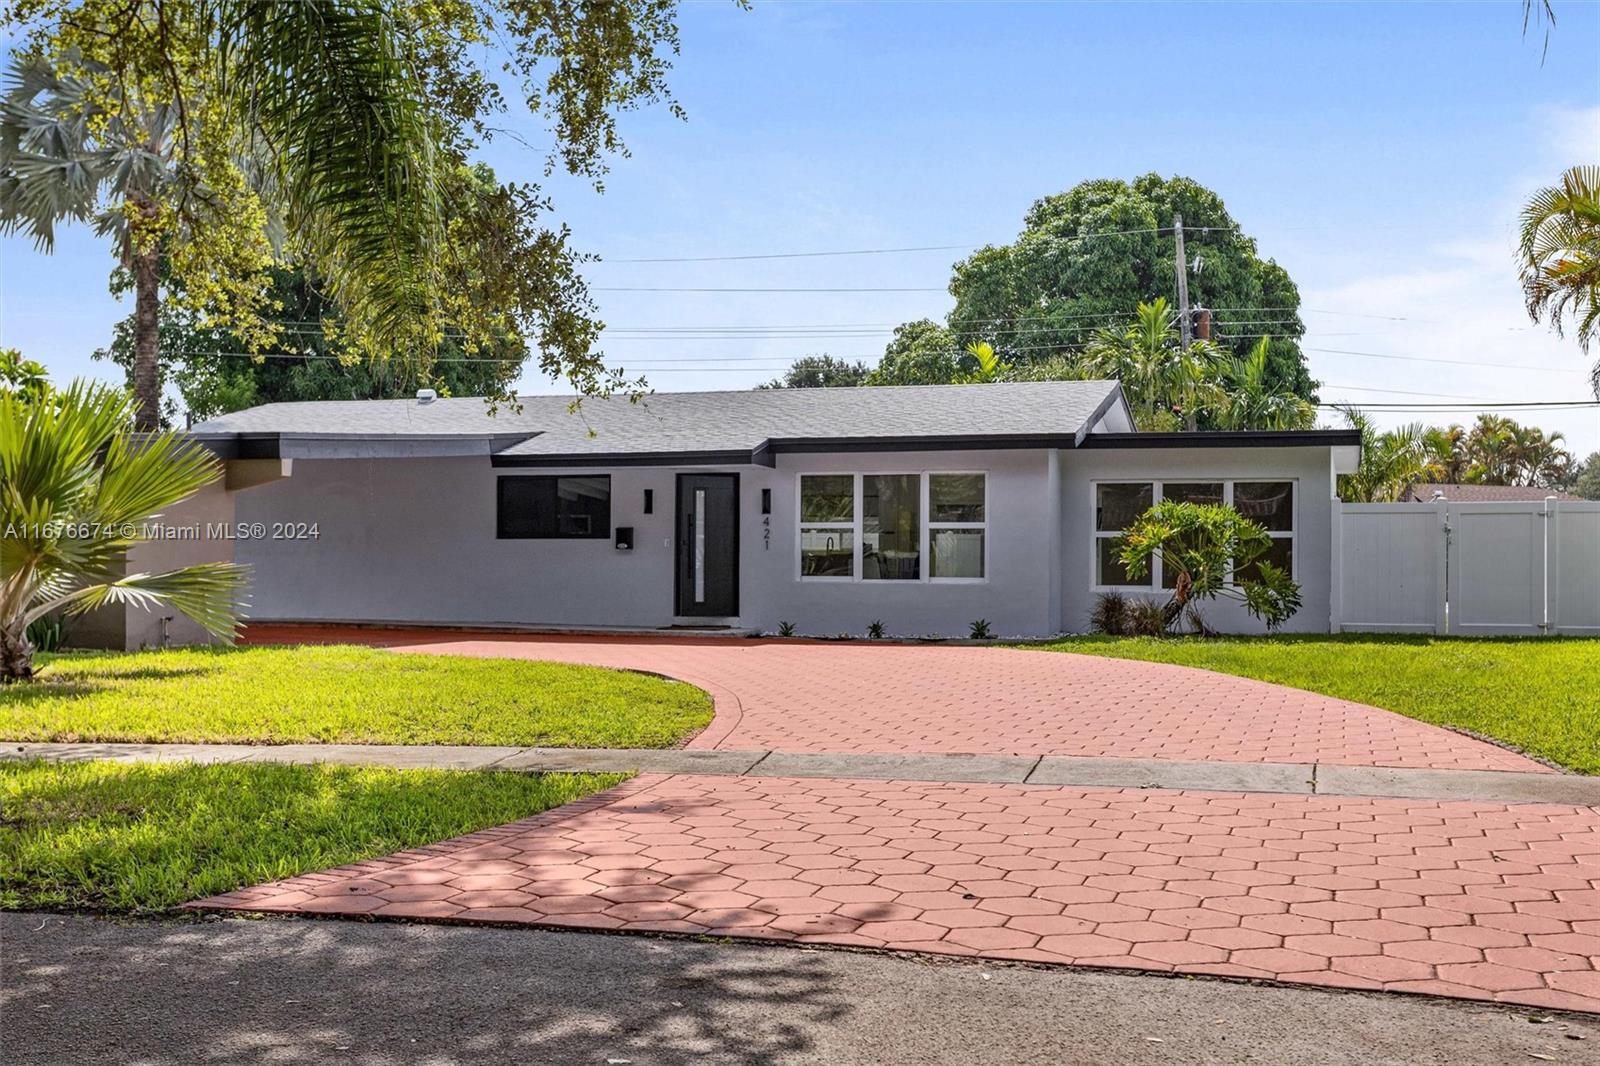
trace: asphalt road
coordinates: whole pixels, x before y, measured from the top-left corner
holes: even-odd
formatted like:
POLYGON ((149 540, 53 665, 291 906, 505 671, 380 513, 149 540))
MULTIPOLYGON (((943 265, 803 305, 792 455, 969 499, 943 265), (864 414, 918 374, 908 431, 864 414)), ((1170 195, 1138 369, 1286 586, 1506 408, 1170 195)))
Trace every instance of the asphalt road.
POLYGON ((921 1064, 1229 1064, 1402 1066, 1600 1062, 1600 1020, 1401 996, 1253 986, 1223 982, 591 933, 301 920, 216 920, 169 924, 0 913, 0 1059, 9 1064, 348 1064, 352 1066, 534 1064, 921 1064))

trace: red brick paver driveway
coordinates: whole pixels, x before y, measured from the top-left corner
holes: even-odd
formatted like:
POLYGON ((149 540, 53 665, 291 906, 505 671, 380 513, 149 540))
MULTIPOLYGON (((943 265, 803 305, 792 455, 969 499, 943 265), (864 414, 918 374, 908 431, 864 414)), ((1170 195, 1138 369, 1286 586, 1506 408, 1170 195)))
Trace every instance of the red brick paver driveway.
POLYGON ((554 636, 272 625, 251 626, 247 637, 252 643, 363 642, 421 652, 545 659, 641 670, 678 678, 706 689, 716 700, 716 721, 689 746, 703 748, 820 752, 1036 754, 1249 762, 1315 762, 1419 768, 1545 772, 1547 768, 1517 754, 1377 708, 1262 682, 1172 665, 1003 648, 746 640, 722 638, 554 636))
POLYGON ((1574 807, 991 785, 646 775, 617 789, 535 818, 376 861, 245 890, 201 903, 210 907, 691 932, 1278 979, 1348 987, 1434 993, 1547 1007, 1600 1011, 1600 812, 1574 807))

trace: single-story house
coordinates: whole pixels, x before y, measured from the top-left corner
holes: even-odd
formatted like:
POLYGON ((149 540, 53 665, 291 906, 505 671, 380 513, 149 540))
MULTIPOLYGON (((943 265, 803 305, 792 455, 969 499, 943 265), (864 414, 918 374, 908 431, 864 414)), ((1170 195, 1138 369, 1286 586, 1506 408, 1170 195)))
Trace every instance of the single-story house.
POLYGON ((1519 486, 1461 483, 1414 482, 1408 485, 1397 498, 1397 502, 1415 502, 1430 503, 1440 500, 1465 503, 1498 502, 1537 502, 1552 497, 1562 500, 1581 500, 1579 496, 1564 491, 1533 486, 1519 486))
MULTIPOLYGON (((772 633, 787 621, 801 634, 862 634, 877 620, 890 636, 963 635, 980 618, 998 635, 1039 636, 1085 629, 1097 593, 1110 590, 1162 595, 1164 575, 1130 579, 1115 560, 1114 538, 1135 516, 1163 497, 1232 504, 1265 524, 1275 541, 1271 559, 1289 567, 1303 589, 1303 607, 1285 629, 1325 633, 1329 628, 1335 475, 1355 468, 1360 438, 1354 431, 1138 433, 1119 385, 1111 380, 945 386, 694 392, 583 400, 531 395, 492 414, 482 398, 268 404, 197 424, 191 432, 226 462, 227 477, 178 511, 233 523, 233 539, 184 538, 184 513, 164 517, 180 533, 140 549, 139 569, 202 558, 230 558, 253 566, 252 620, 635 629, 711 625, 772 633)), ((1205 611, 1211 625, 1226 632, 1260 630, 1243 611, 1219 602, 1205 611)), ((126 644, 154 643, 151 624, 128 621, 126 644)), ((172 640, 193 635, 174 619, 172 640)))

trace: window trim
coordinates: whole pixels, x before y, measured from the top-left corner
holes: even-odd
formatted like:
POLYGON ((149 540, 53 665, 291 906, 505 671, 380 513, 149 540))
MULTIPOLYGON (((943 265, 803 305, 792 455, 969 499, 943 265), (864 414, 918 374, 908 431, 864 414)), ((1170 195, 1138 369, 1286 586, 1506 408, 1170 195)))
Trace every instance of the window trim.
MULTIPOLYGON (((1162 587, 1162 560, 1158 552, 1152 560, 1148 585, 1106 585, 1100 583, 1098 567, 1099 540, 1120 536, 1124 531, 1101 531, 1094 528, 1099 486, 1103 484, 1144 484, 1152 486, 1152 504, 1161 502, 1163 486, 1167 484, 1223 483, 1223 506, 1232 507, 1235 483, 1251 484, 1285 482, 1291 485, 1291 525, 1288 530, 1266 531, 1274 539, 1291 540, 1291 579, 1299 581, 1300 553, 1294 549, 1301 527, 1301 490, 1299 477, 1263 475, 1232 476, 1201 473, 1162 477, 1129 476, 1094 478, 1089 483, 1089 520, 1091 537, 1089 543, 1089 591, 1096 593, 1118 592, 1128 594, 1168 594, 1171 590, 1162 587)), ((1234 578, 1234 569, 1231 564, 1224 585, 1228 588, 1237 588, 1234 578)))
POLYGON ((932 584, 949 585, 990 583, 990 562, 991 471, 975 469, 950 469, 942 467, 895 471, 874 470, 856 471, 822 470, 797 472, 794 487, 795 523, 794 579, 806 583, 869 584, 864 575, 864 479, 869 476, 916 476, 919 480, 919 575, 915 580, 874 578, 870 580, 871 586, 887 588, 932 584), (984 480, 984 522, 935 522, 930 519, 930 478, 934 475, 981 475, 984 480), (934 529, 975 529, 983 531, 982 577, 932 577, 931 536, 934 529), (852 572, 850 576, 828 575, 807 576, 803 572, 802 530, 831 528, 849 531, 852 537, 852 572), (802 519, 803 482, 806 477, 852 477, 853 520, 849 522, 809 522, 802 519))
POLYGON ((495 540, 500 541, 523 541, 527 540, 550 541, 610 541, 615 527, 614 521, 612 479, 612 474, 567 474, 515 474, 497 475, 496 480, 495 540), (606 526, 604 532, 581 534, 543 534, 509 535, 504 532, 503 516, 505 484, 512 481, 527 480, 551 481, 557 483, 556 492, 559 499, 559 483, 561 479, 604 480, 607 486, 606 509, 606 526))

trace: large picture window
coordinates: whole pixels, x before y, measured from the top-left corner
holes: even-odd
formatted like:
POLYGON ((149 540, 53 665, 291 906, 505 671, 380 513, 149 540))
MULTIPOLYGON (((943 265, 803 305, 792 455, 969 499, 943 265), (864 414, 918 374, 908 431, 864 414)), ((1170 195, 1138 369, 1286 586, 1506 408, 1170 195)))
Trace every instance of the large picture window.
POLYGON ((986 574, 986 476, 981 473, 913 473, 905 474, 803 474, 799 480, 799 576, 803 579, 891 581, 983 580, 986 574))
POLYGON ((1164 573, 1160 557, 1154 558, 1141 579, 1130 579, 1118 556, 1117 539, 1156 499, 1230 506, 1263 526, 1272 539, 1272 549, 1233 574, 1234 580, 1255 578, 1260 561, 1270 562, 1293 576, 1295 506, 1293 481, 1176 480, 1135 482, 1104 482, 1095 484, 1094 579, 1097 588, 1175 588, 1176 574, 1164 573))
POLYGON ((605 539, 611 535, 610 502, 610 476, 504 476, 497 480, 497 537, 502 539, 605 539))

